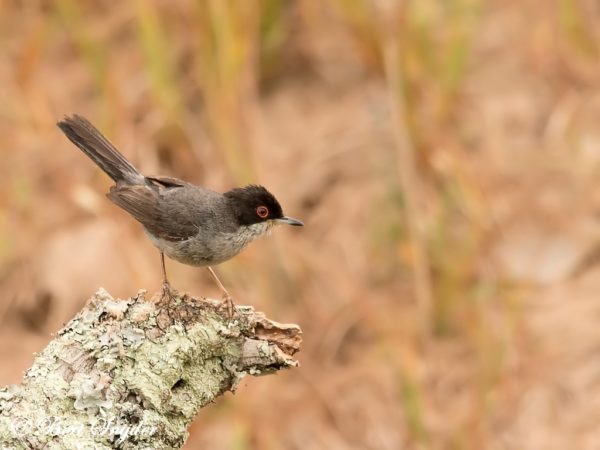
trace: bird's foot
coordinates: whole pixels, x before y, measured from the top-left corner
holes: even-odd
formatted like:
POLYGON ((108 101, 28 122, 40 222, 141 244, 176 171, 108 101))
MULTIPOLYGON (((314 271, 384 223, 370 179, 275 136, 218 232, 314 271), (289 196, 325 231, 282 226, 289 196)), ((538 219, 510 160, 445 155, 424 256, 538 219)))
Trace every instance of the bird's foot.
POLYGON ((231 295, 227 293, 226 292, 223 296, 223 300, 219 308, 220 310, 221 308, 226 309, 229 320, 233 319, 235 305, 233 299, 231 295))
POLYGON ((169 282, 165 280, 164 282, 163 280, 162 288, 161 301, 166 303, 167 305, 170 304, 174 297, 174 293, 177 292, 173 290, 169 282))
POLYGON ((164 280, 162 286, 160 299, 158 303, 160 312, 157 318, 157 323, 158 327, 162 330, 166 329, 170 324, 174 322, 175 315, 172 313, 176 312, 172 309, 173 301, 176 297, 177 291, 171 288, 170 283, 166 280, 164 280))

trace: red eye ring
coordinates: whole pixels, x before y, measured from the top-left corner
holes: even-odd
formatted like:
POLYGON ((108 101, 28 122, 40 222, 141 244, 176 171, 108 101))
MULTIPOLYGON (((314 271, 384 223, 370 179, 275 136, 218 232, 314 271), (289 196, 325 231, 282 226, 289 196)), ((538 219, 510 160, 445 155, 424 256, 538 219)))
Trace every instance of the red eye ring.
POLYGON ((267 207, 265 206, 259 206, 256 208, 256 212, 259 217, 263 219, 267 217, 269 215, 269 211, 267 207))

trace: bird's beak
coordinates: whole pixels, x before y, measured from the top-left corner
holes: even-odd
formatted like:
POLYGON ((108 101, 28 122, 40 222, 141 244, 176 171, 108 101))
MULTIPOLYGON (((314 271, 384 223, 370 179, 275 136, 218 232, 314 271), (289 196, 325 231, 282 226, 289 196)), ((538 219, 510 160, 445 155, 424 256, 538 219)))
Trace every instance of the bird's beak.
POLYGON ((285 224, 295 226, 304 226, 303 222, 297 219, 285 216, 276 220, 276 221, 281 224, 285 224))

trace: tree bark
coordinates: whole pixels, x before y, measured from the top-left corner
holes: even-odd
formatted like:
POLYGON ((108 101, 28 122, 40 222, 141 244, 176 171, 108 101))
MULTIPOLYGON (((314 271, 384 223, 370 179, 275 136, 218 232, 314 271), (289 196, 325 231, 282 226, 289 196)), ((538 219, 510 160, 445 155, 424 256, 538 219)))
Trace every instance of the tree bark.
POLYGON ((146 301, 144 290, 128 300, 115 300, 102 289, 89 299, 83 310, 65 326, 36 358, 20 385, 13 385, 0 390, 0 449, 179 449, 188 437, 187 429, 201 408, 226 391, 233 391, 245 375, 262 375, 298 365, 292 356, 300 347, 302 330, 296 325, 286 325, 273 322, 251 308, 238 306, 232 321, 219 307, 219 302, 176 294, 169 303, 146 301))

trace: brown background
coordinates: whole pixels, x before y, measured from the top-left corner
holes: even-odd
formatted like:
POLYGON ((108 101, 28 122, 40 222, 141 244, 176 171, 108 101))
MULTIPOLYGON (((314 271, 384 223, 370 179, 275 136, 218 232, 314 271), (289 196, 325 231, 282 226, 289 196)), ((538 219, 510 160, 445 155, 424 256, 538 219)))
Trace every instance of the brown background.
MULTIPOLYGON (((272 377, 246 379, 238 392, 203 410, 192 430, 187 449, 600 449, 600 306, 598 299, 600 124, 600 10, 596 1, 431 1, 304 0, 94 1, 0 1, 0 385, 18 382, 33 356, 100 285, 119 297, 160 289, 159 257, 137 223, 103 197, 110 180, 62 136, 54 122, 72 111, 87 115, 144 173, 172 175, 222 191, 247 182, 261 182, 277 195, 286 213, 306 221, 305 229, 281 229, 217 269, 238 303, 251 304, 276 320, 300 323, 305 334, 301 368, 272 377)), ((194 295, 219 295, 205 271, 167 262, 173 285, 194 295)))

